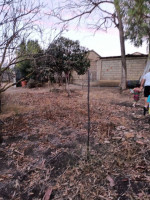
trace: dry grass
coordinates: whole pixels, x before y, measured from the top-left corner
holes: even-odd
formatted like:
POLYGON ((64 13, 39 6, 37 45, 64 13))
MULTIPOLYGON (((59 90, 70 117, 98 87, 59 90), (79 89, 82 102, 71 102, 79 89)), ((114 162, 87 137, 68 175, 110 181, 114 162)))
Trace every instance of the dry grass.
POLYGON ((90 97, 90 113, 91 121, 90 144, 90 161, 86 161, 87 150, 86 146, 87 138, 87 88, 82 89, 79 87, 75 89, 72 85, 71 97, 68 97, 67 93, 61 90, 50 92, 48 88, 32 89, 20 88, 7 91, 3 98, 4 107, 3 112, 0 116, 3 118, 4 124, 3 130, 4 142, 0 148, 1 164, 0 179, 2 180, 0 192, 6 200, 35 199, 39 200, 43 198, 45 192, 48 188, 52 189, 51 199, 64 200, 68 199, 77 200, 113 199, 124 200, 147 200, 150 198, 149 194, 150 160, 149 139, 150 141, 149 130, 149 116, 142 116, 142 109, 143 97, 139 102, 140 105, 135 108, 132 107, 133 96, 127 90, 120 94, 118 88, 91 88, 90 97))

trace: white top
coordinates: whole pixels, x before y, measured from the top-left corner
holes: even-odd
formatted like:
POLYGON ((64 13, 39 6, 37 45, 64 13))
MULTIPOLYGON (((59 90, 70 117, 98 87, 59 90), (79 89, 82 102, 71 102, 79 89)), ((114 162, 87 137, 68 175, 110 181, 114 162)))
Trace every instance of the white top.
POLYGON ((144 79, 145 79, 144 87, 145 86, 150 86, 150 72, 149 72, 145 74, 143 78, 144 79))

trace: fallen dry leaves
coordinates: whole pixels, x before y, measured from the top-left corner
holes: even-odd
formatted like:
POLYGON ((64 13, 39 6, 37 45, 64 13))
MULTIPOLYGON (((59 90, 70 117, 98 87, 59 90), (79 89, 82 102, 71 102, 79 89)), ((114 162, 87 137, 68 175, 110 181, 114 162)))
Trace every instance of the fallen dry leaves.
POLYGON ((117 88, 92 88, 90 97, 91 119, 90 146, 90 160, 86 161, 87 151, 86 145, 87 141, 87 89, 75 88, 71 90, 71 97, 68 97, 66 91, 58 90, 50 93, 47 88, 30 89, 20 88, 7 91, 3 98, 4 105, 3 112, 0 116, 4 123, 3 128, 3 142, 0 146, 0 198, 6 200, 31 200, 46 200, 50 199, 71 200, 85 200, 104 199, 109 200, 113 199, 124 200, 130 200, 134 199, 141 200, 146 200, 150 199, 150 149, 149 144, 150 136, 149 132, 150 126, 150 116, 143 117, 142 108, 143 99, 141 99, 138 107, 132 108, 132 98, 128 90, 121 94, 117 88), (10 112, 8 108, 11 108, 10 112))

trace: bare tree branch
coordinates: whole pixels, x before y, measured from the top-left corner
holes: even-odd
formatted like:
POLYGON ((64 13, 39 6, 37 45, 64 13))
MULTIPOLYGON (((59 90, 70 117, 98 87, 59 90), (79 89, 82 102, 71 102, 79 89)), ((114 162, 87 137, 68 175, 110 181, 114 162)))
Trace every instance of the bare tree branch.
POLYGON ((18 84, 19 83, 29 77, 34 73, 34 71, 30 73, 26 76, 22 78, 17 82, 9 84, 7 83, 3 86, 0 88, 0 93, 4 92, 11 87, 18 84))
POLYGON ((127 79, 126 72, 126 62, 125 57, 124 32, 122 20, 122 11, 120 10, 121 2, 122 1, 116 0, 81 0, 77 1, 75 0, 69 1, 71 0, 66 0, 56 7, 51 14, 59 20, 60 20, 60 23, 68 23, 68 25, 71 21, 75 21, 78 20, 78 24, 80 23, 83 18, 84 18, 87 25, 93 28, 95 32, 100 29, 105 31, 112 26, 117 27, 119 31, 120 35, 121 54, 122 56, 122 73, 124 73, 122 77, 123 77, 123 82, 121 82, 122 88, 125 89, 126 87, 126 77, 127 79), (88 22, 88 18, 90 22, 89 24, 88 22))

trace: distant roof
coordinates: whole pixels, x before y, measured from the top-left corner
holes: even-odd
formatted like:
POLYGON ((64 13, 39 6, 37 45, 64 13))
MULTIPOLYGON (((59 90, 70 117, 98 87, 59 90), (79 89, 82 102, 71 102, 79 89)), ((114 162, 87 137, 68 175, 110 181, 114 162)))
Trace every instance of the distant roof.
POLYGON ((95 52, 93 53, 97 54, 98 57, 102 57, 94 50, 89 50, 89 52, 95 52))
MULTIPOLYGON (((143 54, 139 52, 135 52, 130 55, 146 55, 147 54, 143 54)), ((129 55, 131 54, 127 54, 129 55)))
MULTIPOLYGON (((126 54, 126 57, 147 57, 149 55, 145 54, 140 54, 142 53, 137 54, 137 51, 136 53, 130 54, 126 54)), ((116 58, 121 58, 121 56, 109 56, 105 57, 100 57, 103 59, 116 58)))
MULTIPOLYGON (((135 52, 131 54, 126 54, 126 57, 147 57, 148 55, 149 54, 144 54, 139 52, 135 52)), ((105 57, 107 56, 104 57, 100 56, 95 50, 89 50, 89 52, 93 52, 99 57, 103 59, 112 58, 119 58, 122 56, 109 56, 105 57)))

